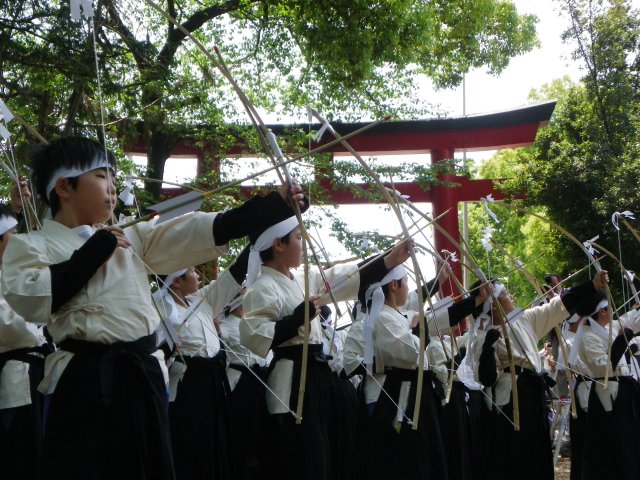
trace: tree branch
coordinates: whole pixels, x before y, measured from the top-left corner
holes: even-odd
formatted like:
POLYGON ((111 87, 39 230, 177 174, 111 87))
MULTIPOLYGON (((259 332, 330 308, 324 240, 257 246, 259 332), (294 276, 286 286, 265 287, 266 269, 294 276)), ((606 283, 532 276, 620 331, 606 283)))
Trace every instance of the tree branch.
POLYGON ((146 44, 136 39, 134 34, 129 30, 120 17, 119 13, 112 0, 104 0, 104 4, 108 12, 111 21, 105 24, 115 31, 120 37, 130 50, 138 66, 139 70, 143 70, 149 66, 152 62, 147 53, 146 44))
MULTIPOLYGON (((236 10, 240 9, 240 0, 229 0, 223 5, 217 5, 205 8, 196 12, 181 25, 191 34, 207 22, 213 19, 236 10)), ((166 41, 157 58, 158 63, 164 66, 168 66, 174 58, 176 52, 186 37, 186 35, 179 29, 174 29, 170 30, 166 41)), ((250 0, 254 3, 259 0, 250 0)))

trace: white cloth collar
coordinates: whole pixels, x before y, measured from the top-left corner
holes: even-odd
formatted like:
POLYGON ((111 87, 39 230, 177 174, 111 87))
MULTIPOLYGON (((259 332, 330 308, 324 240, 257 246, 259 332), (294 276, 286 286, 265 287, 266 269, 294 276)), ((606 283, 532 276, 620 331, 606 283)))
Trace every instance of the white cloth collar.
POLYGON ((402 265, 398 265, 389 271, 381 281, 371 284, 367 289, 365 295, 365 299, 367 307, 367 313, 363 320, 364 335, 365 339, 364 360, 365 365, 372 365, 374 353, 373 350, 373 325, 378 317, 383 306, 385 298, 383 293, 382 286, 387 284, 394 280, 400 280, 406 276, 406 271, 402 265))

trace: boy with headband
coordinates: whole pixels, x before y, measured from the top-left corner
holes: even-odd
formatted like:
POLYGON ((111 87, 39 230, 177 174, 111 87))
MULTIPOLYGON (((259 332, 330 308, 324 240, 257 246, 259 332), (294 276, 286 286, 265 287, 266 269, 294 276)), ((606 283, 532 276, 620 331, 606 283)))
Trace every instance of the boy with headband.
MULTIPOLYGON (((50 396, 44 442, 43 467, 50 479, 174 479, 167 413, 167 373, 162 353, 156 349, 155 333, 160 320, 149 293, 148 273, 168 274, 189 266, 212 260, 226 252, 229 239, 243 237, 249 225, 276 223, 292 213, 283 193, 253 198, 240 207, 221 213, 189 213, 161 223, 142 222, 124 230, 115 226, 93 228, 110 219, 116 199, 114 179, 115 159, 103 146, 87 138, 66 137, 54 141, 33 155, 33 178, 38 195, 51 208, 52 220, 45 220, 42 230, 14 237, 6 251, 2 290, 12 308, 32 321, 46 324, 59 350, 47 358, 40 391, 50 396)), ((291 191, 295 201, 302 201, 299 188, 291 191)))

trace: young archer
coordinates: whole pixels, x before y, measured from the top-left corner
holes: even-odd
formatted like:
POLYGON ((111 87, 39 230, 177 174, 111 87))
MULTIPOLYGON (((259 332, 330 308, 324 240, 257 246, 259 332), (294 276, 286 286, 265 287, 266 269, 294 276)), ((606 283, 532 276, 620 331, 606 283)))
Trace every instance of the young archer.
MULTIPOLYGON (((189 266, 209 261, 225 253, 229 239, 242 237, 257 224, 268 225, 290 215, 291 209, 278 193, 252 198, 240 207, 221 213, 193 212, 161 223, 143 222, 124 230, 114 226, 94 228, 110 219, 116 200, 114 179, 115 159, 102 145, 83 137, 65 137, 52 142, 35 153, 32 168, 37 194, 51 209, 52 219, 44 221, 42 230, 14 236, 5 253, 2 290, 10 306, 29 321, 46 324, 59 349, 47 358, 44 379, 38 389, 50 396, 44 441, 43 469, 50 479, 174 479, 167 413, 167 373, 162 352, 156 349, 155 333, 160 321, 149 292, 148 273, 168 274, 189 266)), ((292 189, 295 201, 303 200, 298 190, 292 189)))

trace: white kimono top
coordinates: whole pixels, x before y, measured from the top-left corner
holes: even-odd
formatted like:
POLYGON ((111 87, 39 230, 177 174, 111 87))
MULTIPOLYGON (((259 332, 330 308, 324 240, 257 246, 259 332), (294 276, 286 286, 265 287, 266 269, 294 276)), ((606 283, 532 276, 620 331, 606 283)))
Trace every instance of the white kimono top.
MULTIPOLYGON (((582 326, 585 330, 579 348, 579 356, 589 371, 593 379, 601 379, 591 383, 591 388, 596 388, 596 392, 606 412, 612 410, 613 402, 617 396, 618 384, 614 377, 632 375, 632 367, 627 361, 624 354, 614 370, 612 367, 608 356, 609 332, 609 326, 605 327, 606 333, 606 338, 601 337, 588 323, 582 326), (607 370, 608 363, 609 380, 605 389, 603 379, 607 370)), ((621 322, 623 328, 629 328, 636 332, 640 330, 640 313, 633 308, 631 311, 620 317, 620 321, 613 320, 611 324, 612 334, 612 341, 616 338, 621 329, 620 324, 621 322)))
POLYGON ((447 392, 447 387, 449 371, 448 366, 447 355, 443 346, 443 342, 445 346, 447 346, 443 339, 442 343, 439 337, 431 337, 426 349, 426 355, 429 368, 435 375, 435 380, 441 383, 444 391, 447 392))
MULTIPOLYGON (((265 358, 270 350, 275 328, 275 323, 284 317, 292 314, 295 308, 304 301, 304 272, 300 271, 295 272, 292 278, 266 266, 262 266, 262 273, 247 291, 243 301, 244 317, 240 324, 240 342, 255 354, 265 358)), ((288 413, 289 401, 292 381, 293 361, 283 358, 276 362, 267 380, 268 387, 276 394, 267 391, 267 407, 270 414, 288 413)), ((337 302, 357 298, 359 283, 359 275, 356 265, 339 265, 323 271, 330 285, 335 285, 333 292, 337 302)), ((325 286, 320 272, 315 269, 309 269, 309 291, 311 295, 324 293, 325 286)), ((322 335, 318 316, 311 321, 309 344, 322 344, 322 335)), ((298 328, 298 335, 282 343, 278 347, 300 345, 304 343, 304 326, 298 328)), ((330 297, 326 296, 327 303, 330 297)))
MULTIPOLYGON (((221 344, 215 328, 214 319, 242 288, 230 272, 226 270, 219 275, 218 279, 200 289, 192 295, 187 296, 188 308, 176 303, 177 314, 174 318, 176 323, 172 325, 181 340, 179 349, 182 356, 212 358, 220 352, 221 344)), ((184 363, 173 361, 169 368, 170 392, 170 401, 175 400, 178 383, 183 377, 187 367, 184 363)), ((158 307, 160 314, 165 317, 166 302, 162 302, 158 307)))
MULTIPOLYGON (((46 341, 40 328, 34 324, 28 323, 11 309, 2 295, 0 295, 0 353, 22 348, 38 347, 46 341)), ((29 373, 29 364, 10 359, 5 365, 0 375, 0 409, 7 409, 31 404, 29 373)))
MULTIPOLYGON (((393 308, 385 304, 374 324, 373 330, 374 346, 376 365, 382 368, 393 367, 412 370, 417 368, 420 351, 420 339, 411 332, 411 320, 393 308)), ((429 368, 425 359, 424 369, 429 368)))
MULTIPOLYGON (((45 220, 41 230, 14 236, 3 255, 4 273, 2 279, 2 291, 10 306, 29 321, 46 324, 56 344, 68 338, 107 344, 122 341, 133 341, 157 331, 160 319, 150 297, 148 277, 149 273, 168 274, 190 266, 213 260, 227 251, 226 246, 215 247, 212 226, 216 213, 195 212, 172 219, 158 225, 153 221, 139 223, 124 230, 132 248, 117 248, 107 262, 101 266, 85 286, 54 314, 51 313, 51 276, 49 266, 68 260, 74 252, 84 244, 84 240, 71 229, 53 220, 45 220)), ((71 352, 59 350, 46 358, 45 376, 38 389, 48 395, 53 392, 62 373, 73 356, 71 352)), ((168 381, 162 351, 154 353, 168 381)))
MULTIPOLYGON (((548 303, 528 309, 517 319, 511 322, 508 331, 515 365, 540 373, 543 373, 543 363, 538 353, 538 341, 548 333, 555 325, 559 324, 567 318, 568 314, 560 297, 555 297, 548 303)), ((510 366, 504 338, 500 337, 494 345, 498 378, 497 382, 493 387, 495 395, 495 403, 499 406, 506 405, 509 401, 511 389, 511 380, 510 373, 503 371, 510 366)), ((476 342, 473 347, 476 360, 480 358, 487 330, 477 332, 476 342)), ((476 364, 474 373, 478 379, 478 366, 476 364)))
POLYGON ((346 374, 350 375, 360 367, 364 359, 364 352, 363 319, 364 314, 358 309, 356 316, 344 340, 344 347, 342 353, 342 363, 346 374))
POLYGON ((257 364, 264 367, 268 366, 271 356, 271 351, 266 359, 258 356, 254 354, 240 343, 240 326, 241 318, 230 313, 228 316, 223 316, 220 327, 223 341, 227 352, 227 375, 231 390, 234 390, 243 374, 241 371, 231 368, 230 365, 243 366, 249 368, 257 364))
POLYGON ((332 325, 321 325, 321 329, 323 349, 323 353, 332 357, 328 362, 332 370, 339 375, 343 368, 342 359, 342 355, 344 343, 347 333, 345 330, 336 331, 332 325))
MULTIPOLYGON (((588 401, 591 385, 591 381, 586 380, 579 383, 575 391, 577 406, 587 413, 588 410, 588 401)), ((574 364, 568 365, 574 375, 582 375, 588 378, 593 378, 593 374, 581 358, 579 353, 579 351, 574 364)), ((563 333, 564 340, 566 342, 567 352, 571 352, 576 338, 576 332, 568 331, 563 333)), ((565 360, 562 345, 559 345, 558 352, 557 371, 563 371, 567 369, 567 361, 565 360)), ((561 338, 560 342, 564 341, 561 338)))
MULTIPOLYGON (((411 318, 407 318, 395 309, 385 304, 382 308, 378 317, 374 322, 373 329, 374 350, 377 371, 384 372, 385 368, 392 367, 404 369, 415 370, 418 366, 420 351, 420 339, 411 332, 411 318)), ((377 401, 383 382, 376 383, 367 379, 365 386, 365 398, 367 402, 377 401)), ((400 411, 405 411, 408 400, 410 381, 402 382, 398 403, 400 411)), ((429 367, 428 356, 425 352, 423 367, 426 371, 429 367)))

